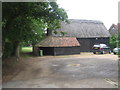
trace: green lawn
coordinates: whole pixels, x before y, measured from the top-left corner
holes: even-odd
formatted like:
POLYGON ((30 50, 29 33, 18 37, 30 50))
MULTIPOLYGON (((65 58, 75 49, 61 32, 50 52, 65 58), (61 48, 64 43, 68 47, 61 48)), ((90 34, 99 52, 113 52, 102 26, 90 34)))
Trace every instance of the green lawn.
POLYGON ((21 52, 26 53, 32 52, 33 50, 33 48, 31 47, 22 47, 21 52))

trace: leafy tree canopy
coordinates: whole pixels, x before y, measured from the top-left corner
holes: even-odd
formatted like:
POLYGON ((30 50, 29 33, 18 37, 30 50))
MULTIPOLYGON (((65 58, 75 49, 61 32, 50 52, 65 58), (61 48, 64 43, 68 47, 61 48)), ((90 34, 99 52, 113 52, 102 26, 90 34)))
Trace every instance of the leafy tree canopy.
POLYGON ((117 47, 118 43, 118 35, 112 35, 110 39, 110 45, 112 49, 116 47, 117 47))
POLYGON ((28 42, 32 44, 34 44, 38 42, 45 34, 45 29, 50 28, 48 29, 53 30, 60 27, 60 22, 63 21, 67 21, 67 14, 64 9, 60 8, 59 7, 56 2, 50 2, 48 1, 44 2, 4 2, 2 5, 2 15, 3 13, 2 22, 2 26, 3 32, 2 30, 3 36, 3 53, 6 47, 5 47, 6 42, 10 42, 13 48, 13 51, 16 51, 17 48, 15 47, 19 46, 20 43, 24 42, 28 42))

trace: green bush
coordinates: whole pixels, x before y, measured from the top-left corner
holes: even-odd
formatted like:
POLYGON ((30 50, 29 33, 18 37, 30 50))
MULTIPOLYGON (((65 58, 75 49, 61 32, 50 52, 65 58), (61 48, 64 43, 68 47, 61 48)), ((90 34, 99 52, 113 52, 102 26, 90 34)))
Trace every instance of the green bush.
POLYGON ((118 41, 118 35, 112 35, 112 37, 110 39, 110 46, 112 50, 114 48, 117 47, 118 41))

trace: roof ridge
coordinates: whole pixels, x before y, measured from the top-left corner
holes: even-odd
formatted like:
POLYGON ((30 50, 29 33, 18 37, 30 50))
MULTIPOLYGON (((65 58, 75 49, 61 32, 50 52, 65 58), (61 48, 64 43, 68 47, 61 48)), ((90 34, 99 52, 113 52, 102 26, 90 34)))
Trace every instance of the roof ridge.
POLYGON ((93 20, 81 19, 69 19, 70 21, 74 21, 84 23, 99 23, 103 24, 103 22, 99 20, 93 20))
MULTIPOLYGON (((61 28, 55 30, 66 32, 68 33, 64 35, 67 36, 81 38, 88 38, 103 37, 110 37, 110 35, 109 31, 108 31, 103 23, 99 21, 92 20, 88 20, 74 19, 68 19, 72 22, 68 23, 62 22, 61 24, 61 28)), ((52 36, 59 36, 62 35, 58 33, 58 34, 51 33, 54 35, 52 36)))

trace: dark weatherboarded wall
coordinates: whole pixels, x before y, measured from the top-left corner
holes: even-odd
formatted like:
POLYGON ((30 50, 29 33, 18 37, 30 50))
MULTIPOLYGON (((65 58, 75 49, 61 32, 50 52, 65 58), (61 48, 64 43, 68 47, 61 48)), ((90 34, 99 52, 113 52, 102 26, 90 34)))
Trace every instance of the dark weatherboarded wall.
POLYGON ((67 55, 76 54, 80 54, 80 47, 79 46, 77 47, 55 47, 54 50, 55 53, 53 54, 58 55, 67 55))
POLYGON ((54 55, 54 47, 39 47, 39 50, 43 50, 43 55, 54 55))
POLYGON ((80 54, 80 47, 78 46, 74 46, 76 47, 39 47, 39 50, 43 50, 43 55, 67 55, 76 54, 80 54))
POLYGON ((80 51, 81 52, 88 52, 92 51, 92 48, 94 44, 99 43, 103 43, 108 45, 109 47, 109 38, 77 38, 77 39, 80 43, 81 44, 80 51))

